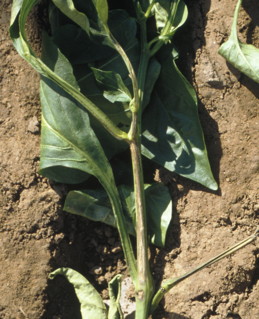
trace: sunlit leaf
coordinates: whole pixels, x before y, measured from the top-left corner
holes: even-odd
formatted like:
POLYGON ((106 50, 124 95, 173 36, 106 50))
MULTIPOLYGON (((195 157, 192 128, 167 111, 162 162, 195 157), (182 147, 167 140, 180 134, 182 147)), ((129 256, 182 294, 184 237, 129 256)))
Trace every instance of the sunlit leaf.
POLYGON ((180 0, 159 0, 155 3, 154 8, 155 16, 157 28, 163 36, 172 36, 176 31, 180 27, 184 24, 187 18, 188 14, 187 6, 185 5, 184 1, 180 0))
POLYGON ((172 55, 166 51, 160 58, 160 62, 162 67, 161 72, 153 93, 151 101, 144 114, 143 121, 143 128, 142 151, 143 155, 156 162, 168 169, 188 178, 198 182, 213 190, 217 190, 217 184, 212 175, 208 159, 207 152, 201 127, 198 116, 197 102, 197 98, 194 90, 178 69, 172 55))
POLYGON ((243 43, 238 39, 237 30, 237 26, 238 14, 243 0, 238 0, 238 2, 235 11, 229 39, 224 43, 220 46, 219 52, 222 56, 236 68, 252 79, 259 84, 259 49, 252 45, 243 43))

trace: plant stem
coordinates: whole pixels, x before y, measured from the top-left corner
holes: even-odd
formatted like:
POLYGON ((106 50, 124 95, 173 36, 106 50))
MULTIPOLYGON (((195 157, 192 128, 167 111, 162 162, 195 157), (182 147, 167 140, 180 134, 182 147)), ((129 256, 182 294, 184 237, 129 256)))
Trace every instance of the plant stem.
POLYGON ((140 22, 139 20, 141 31, 141 54, 137 80, 138 90, 138 97, 135 101, 135 106, 132 111, 132 122, 129 134, 130 141, 130 147, 132 162, 132 167, 134 183, 134 188, 136 211, 136 227, 137 249, 137 270, 138 274, 136 290, 136 319, 145 319, 148 317, 150 304, 154 289, 150 268, 148 254, 147 226, 146 217, 146 207, 144 189, 144 184, 141 151, 141 127, 142 105, 144 97, 144 89, 147 70, 150 56, 147 45, 146 32, 146 22, 143 18, 140 22))
POLYGON ((136 142, 135 140, 130 144, 130 148, 132 160, 132 166, 134 182, 135 203, 136 207, 136 227, 137 249, 137 284, 135 285, 136 293, 136 319, 146 319, 149 311, 149 306, 153 293, 153 284, 149 265, 148 254, 147 229, 146 224, 146 213, 143 176, 141 155, 140 148, 139 138, 136 137, 136 142))
POLYGON ((136 295, 136 314, 135 319, 145 319, 148 317, 150 304, 154 289, 153 282, 150 270, 148 254, 147 224, 146 221, 146 207, 144 189, 144 184, 141 153, 141 126, 142 104, 144 96, 144 89, 147 69, 150 56, 146 36, 146 19, 142 17, 140 21, 139 20, 141 31, 141 53, 139 66, 138 77, 136 77, 133 67, 126 53, 114 37, 110 35, 114 45, 114 47, 121 56, 129 72, 132 83, 134 98, 131 105, 132 119, 131 126, 128 134, 132 163, 132 167, 134 187, 136 222, 137 257, 137 276, 135 284, 134 282, 136 295))
POLYGON ((114 188, 112 184, 106 186, 105 188, 109 196, 110 202, 111 202, 113 211, 121 241, 122 247, 128 267, 130 275, 132 279, 133 283, 136 283, 137 277, 137 269, 136 262, 131 242, 126 226, 126 224, 121 204, 119 200, 118 201, 119 196, 118 191, 116 187, 114 181, 114 188))
POLYGON ((207 262, 203 263, 195 268, 184 274, 176 278, 170 279, 163 282, 160 288, 157 292, 152 301, 151 308, 151 313, 153 313, 162 299, 166 293, 182 281, 203 269, 213 264, 230 255, 249 244, 255 240, 258 237, 259 233, 259 228, 258 228, 255 233, 240 242, 229 248, 223 252, 207 261, 207 262))

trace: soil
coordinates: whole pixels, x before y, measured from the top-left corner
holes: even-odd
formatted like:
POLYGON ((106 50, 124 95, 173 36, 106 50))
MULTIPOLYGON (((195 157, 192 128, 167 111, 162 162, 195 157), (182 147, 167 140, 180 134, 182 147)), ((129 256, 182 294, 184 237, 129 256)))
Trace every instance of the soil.
MULTIPOLYGON (((0 0, 0 93, 0 178, 1 182, 0 203, 0 319, 80 319, 79 305, 71 287, 61 278, 48 282, 48 273, 57 267, 66 266, 72 267, 87 277, 107 300, 107 281, 117 273, 127 274, 119 241, 113 229, 72 216, 62 211, 62 205, 67 189, 67 185, 58 185, 38 175, 40 126, 39 77, 18 55, 14 49, 8 35, 11 0, 0 0)), ((199 110, 213 172, 220 186, 219 192, 211 192, 195 183, 169 173, 161 169, 156 172, 156 177, 169 186, 174 203, 173 221, 170 228, 165 249, 151 251, 156 255, 152 267, 156 281, 181 274, 255 232, 258 215, 258 204, 257 199, 259 156, 258 151, 258 108, 259 86, 229 65, 217 52, 220 44, 227 39, 229 32, 236 0, 187 0, 190 16, 181 36, 186 39, 183 49, 184 62, 182 66, 183 71, 196 88, 199 99, 199 110)), ((253 243, 232 256, 186 280, 169 293, 154 316, 155 319, 248 319, 259 318, 258 247, 253 243)), ((239 35, 243 41, 259 46, 259 11, 258 0, 245 0, 239 19, 239 35)), ((40 42, 37 28, 31 28, 30 37, 36 45, 40 42)), ((127 297, 133 298, 129 290, 127 297)))

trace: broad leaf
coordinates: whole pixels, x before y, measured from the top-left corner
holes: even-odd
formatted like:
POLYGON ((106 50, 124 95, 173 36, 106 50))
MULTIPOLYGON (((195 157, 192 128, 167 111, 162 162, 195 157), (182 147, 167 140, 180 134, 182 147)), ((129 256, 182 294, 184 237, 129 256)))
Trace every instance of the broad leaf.
POLYGON ((125 85, 120 75, 120 74, 110 71, 103 71, 95 68, 91 68, 94 74, 96 80, 99 84, 101 88, 102 90, 103 88, 103 94, 106 99, 112 103, 117 102, 129 103, 132 99, 131 94, 128 89, 125 85))
POLYGON ((74 289, 80 304, 80 308, 82 319, 107 319, 107 313, 105 305, 102 300, 102 299, 94 287, 90 283, 86 278, 76 271, 70 268, 60 268, 50 273, 49 278, 53 280, 56 276, 60 275, 66 278, 69 282, 69 283, 73 285, 74 289))
MULTIPOLYGON (((43 78, 41 82, 42 125, 41 144, 41 155, 40 170, 42 174, 59 182, 72 183, 76 183, 80 182, 86 178, 86 174, 75 174, 75 170, 77 170, 94 175, 101 181, 104 179, 111 182, 113 177, 111 169, 97 138, 91 128, 87 112, 73 99, 59 87, 48 80, 43 78)), ((43 56, 43 61, 58 75, 72 85, 77 88, 77 84, 73 74, 72 69, 68 61, 54 45, 46 35, 43 56)))
POLYGON ((238 14, 243 0, 238 0, 234 15, 230 36, 227 42, 223 43, 220 48, 218 52, 229 62, 236 68, 245 74, 259 84, 259 49, 251 45, 242 43, 238 38, 237 31, 237 26, 238 14))
POLYGON ((108 284, 108 286, 110 301, 108 316, 108 319, 122 319, 124 318, 122 312, 120 304, 121 290, 121 281, 122 275, 116 275, 108 284))
POLYGON ((53 2, 62 12, 64 14, 74 22, 77 24, 88 34, 90 33, 90 24, 88 19, 86 15, 75 8, 73 0, 52 0, 53 2))
MULTIPOLYGON (((86 190, 84 191, 70 191, 67 196, 64 206, 64 210, 70 213, 84 217, 97 222, 102 222, 111 226, 116 227, 115 219, 112 213, 111 206, 109 202, 107 194, 101 190, 86 190)), ((134 228, 129 216, 126 216, 127 229, 130 234, 134 235, 135 233, 134 228)))
MULTIPOLYGON (((157 246, 161 247, 165 245, 166 235, 171 220, 172 212, 172 204, 171 197, 166 187, 160 184, 156 184, 152 185, 147 185, 145 191, 147 211, 148 234, 151 242, 157 246)), ((89 190, 83 191, 70 191, 65 201, 64 210, 71 213, 85 217, 91 220, 105 223, 111 226, 115 227, 115 222, 107 195, 103 191, 97 190, 93 191, 89 190)), ((135 235, 134 227, 135 221, 135 211, 134 194, 131 188, 125 185, 119 187, 119 191, 129 234, 135 235)))
POLYGON ((104 25, 107 25, 108 19, 108 5, 107 0, 92 0, 93 3, 95 7, 98 14, 99 19, 101 20, 104 25))
POLYGON ((96 35, 102 37, 102 41, 108 45, 113 46, 109 36, 109 30, 107 26, 108 16, 108 5, 106 0, 101 0, 83 1, 86 2, 82 5, 80 5, 80 1, 66 0, 52 0, 59 10, 76 24, 80 26, 88 35, 96 35), (78 11, 75 5, 81 9, 84 11, 78 11))
POLYGON ((171 54, 165 52, 160 58, 160 62, 162 66, 161 72, 154 91, 151 101, 144 114, 143 125, 142 154, 168 169, 188 178, 198 182, 207 187, 213 190, 217 190, 217 184, 212 176, 203 135, 198 116, 197 103, 197 99, 194 90, 178 69, 171 54))

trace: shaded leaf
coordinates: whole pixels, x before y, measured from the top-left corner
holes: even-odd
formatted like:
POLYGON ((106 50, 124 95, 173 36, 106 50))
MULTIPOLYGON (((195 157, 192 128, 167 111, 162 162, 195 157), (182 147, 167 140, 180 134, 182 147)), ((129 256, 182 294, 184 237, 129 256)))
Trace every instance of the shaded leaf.
MULTIPOLYGON (((41 82, 42 123, 41 146, 41 154, 40 171, 44 175, 59 182, 72 183, 76 183, 80 182, 86 178, 86 174, 75 174, 75 170, 77 170, 94 175, 101 181, 104 179, 111 182, 113 177, 111 169, 107 159, 104 154, 99 142, 91 128, 87 112, 70 96, 54 83, 48 80, 43 78, 41 82)), ((43 56, 43 61, 61 77, 75 87, 77 87, 77 83, 73 75, 72 69, 68 61, 54 45, 46 35, 43 56)))
MULTIPOLYGON (((161 247, 165 245, 166 235, 172 216, 172 204, 171 197, 166 187, 161 184, 154 184, 152 185, 146 185, 145 191, 147 212, 148 234, 151 242, 156 245, 161 247)), ((87 190, 83 191, 70 191, 65 201, 64 210, 71 213, 82 216, 94 221, 99 221, 115 227, 115 222, 107 195, 101 190, 87 190)), ((119 191, 123 207, 124 215, 126 219, 127 229, 130 235, 135 235, 134 224, 135 226, 135 211, 134 194, 131 188, 124 185, 119 186, 119 191)))
POLYGON ((49 278, 53 280, 56 276, 60 275, 66 278, 73 286, 78 299, 80 304, 80 308, 82 319, 107 319, 107 313, 105 305, 102 300, 99 294, 86 278, 76 271, 70 268, 63 267, 56 270, 49 274, 49 278))
POLYGON ((224 43, 221 46, 218 52, 229 62, 237 69, 245 74, 259 84, 259 49, 252 45, 242 43, 238 38, 237 31, 237 26, 238 14, 243 0, 238 0, 238 2, 235 11, 229 39, 224 43))
POLYGON ((217 190, 217 184, 214 179, 211 171, 203 135, 198 116, 197 103, 197 99, 194 90, 178 69, 171 54, 165 52, 159 58, 162 68, 151 101, 144 114, 143 123, 142 154, 168 169, 188 178, 198 182, 207 187, 213 190, 217 190))
POLYGON ((129 103, 132 99, 131 95, 129 91, 125 85, 120 75, 120 74, 110 71, 103 71, 95 68, 91 68, 94 74, 96 80, 104 91, 103 94, 106 99, 113 103, 116 102, 120 102, 129 103))
MULTIPOLYGON (((70 213, 84 217, 89 219, 93 221, 102 222, 111 226, 116 227, 115 221, 107 195, 104 191, 100 190, 93 191, 89 190, 83 191, 70 191, 67 196, 64 206, 64 210, 70 213)), ((134 235, 134 228, 129 218, 127 218, 127 229, 130 234, 134 235)))
POLYGON ((122 319, 124 318, 122 312, 120 304, 121 290, 121 281, 122 275, 116 275, 108 284, 108 286, 110 301, 108 316, 108 319, 122 319))
POLYGON ((77 24, 88 34, 90 33, 90 26, 89 21, 87 17, 84 13, 79 11, 75 8, 73 0, 52 0, 52 1, 61 11, 64 14, 74 22, 77 24))

